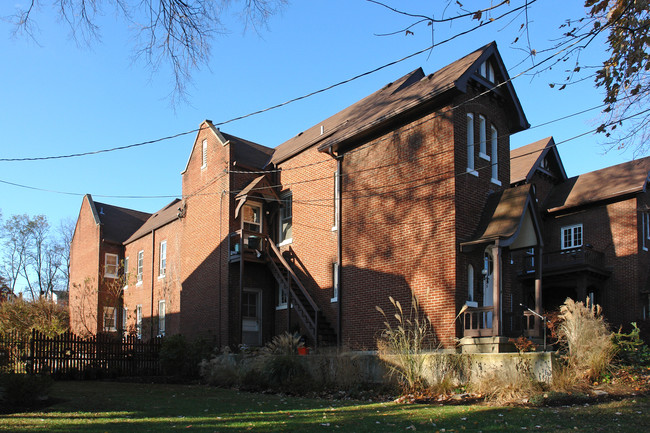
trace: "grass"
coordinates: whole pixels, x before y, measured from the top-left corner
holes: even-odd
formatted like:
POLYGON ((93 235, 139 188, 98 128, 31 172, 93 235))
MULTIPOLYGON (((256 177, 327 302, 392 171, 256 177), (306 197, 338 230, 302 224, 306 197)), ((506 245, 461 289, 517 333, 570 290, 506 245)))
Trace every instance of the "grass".
POLYGON ((22 412, 0 415, 0 431, 63 432, 160 432, 182 431, 217 432, 283 432, 287 431, 318 432, 333 430, 350 432, 443 431, 521 432, 525 430, 563 432, 573 431, 606 432, 638 432, 641 425, 650 425, 650 396, 590 405, 548 408, 473 406, 402 405, 394 403, 325 400, 283 397, 275 395, 253 394, 202 386, 118 383, 112 382, 56 382, 50 395, 57 403, 36 412, 22 412))

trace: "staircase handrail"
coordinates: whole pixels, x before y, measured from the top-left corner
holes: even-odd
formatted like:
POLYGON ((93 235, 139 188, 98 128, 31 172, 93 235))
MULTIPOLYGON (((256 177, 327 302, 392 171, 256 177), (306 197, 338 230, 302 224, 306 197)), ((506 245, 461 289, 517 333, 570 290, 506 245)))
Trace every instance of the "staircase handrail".
POLYGON ((270 246, 274 254, 291 275, 292 279, 300 289, 303 294, 310 304, 314 311, 317 316, 320 309, 299 279, 289 264, 284 258, 274 242, 268 239, 267 240, 266 244, 270 246))

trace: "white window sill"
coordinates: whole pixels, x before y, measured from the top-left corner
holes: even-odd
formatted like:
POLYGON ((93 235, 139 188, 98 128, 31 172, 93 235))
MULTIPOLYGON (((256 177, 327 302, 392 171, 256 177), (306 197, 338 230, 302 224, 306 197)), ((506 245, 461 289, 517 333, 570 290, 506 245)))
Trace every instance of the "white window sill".
POLYGON ((282 310, 286 310, 287 309, 287 305, 285 304, 281 305, 276 306, 276 311, 282 310))
POLYGON ((143 282, 142 284, 142 281, 140 281, 136 283, 136 287, 141 286, 142 286, 143 282))
POLYGON ((490 156, 482 152, 479 152, 479 158, 481 158, 487 161, 490 161, 490 156))
POLYGON ((117 275, 113 274, 104 274, 106 275, 103 277, 108 278, 114 279, 117 278, 117 275))
POLYGON ((501 181, 500 181, 497 179, 492 178, 491 180, 491 184, 492 183, 496 185, 500 186, 502 185, 501 181))
POLYGON ((332 226, 331 230, 332 232, 337 231, 338 227, 336 226, 332 226))
POLYGON ((331 298, 330 302, 333 303, 338 302, 338 297, 333 297, 335 298, 331 298))
POLYGON ((276 245, 279 247, 281 247, 287 245, 292 244, 293 241, 292 238, 288 239, 287 239, 276 245))
POLYGON ((476 170, 469 168, 467 168, 466 172, 474 176, 478 177, 479 175, 479 174, 476 170))
POLYGON ((466 301, 465 305, 468 307, 478 307, 478 302, 476 301, 466 301))
POLYGON ((163 274, 158 276, 158 280, 160 280, 165 279, 166 275, 167 274, 163 274))
POLYGON ((647 252, 648 250, 648 248, 644 246, 643 248, 642 246, 642 250, 647 252))

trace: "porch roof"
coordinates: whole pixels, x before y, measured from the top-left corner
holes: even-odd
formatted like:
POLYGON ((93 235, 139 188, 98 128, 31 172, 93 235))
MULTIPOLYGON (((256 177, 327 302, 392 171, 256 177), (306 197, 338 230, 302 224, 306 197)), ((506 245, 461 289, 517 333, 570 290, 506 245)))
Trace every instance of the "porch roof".
POLYGON ((461 243, 461 251, 469 251, 479 245, 499 241, 500 246, 509 246, 515 248, 521 248, 542 245, 541 231, 531 185, 526 184, 507 189, 491 194, 485 206, 476 236, 471 240, 461 243))
POLYGON ((235 218, 237 218, 240 210, 244 203, 246 202, 250 195, 255 194, 262 196, 266 201, 280 201, 280 200, 273 187, 264 174, 254 179, 241 190, 235 197, 238 202, 235 212, 235 218))

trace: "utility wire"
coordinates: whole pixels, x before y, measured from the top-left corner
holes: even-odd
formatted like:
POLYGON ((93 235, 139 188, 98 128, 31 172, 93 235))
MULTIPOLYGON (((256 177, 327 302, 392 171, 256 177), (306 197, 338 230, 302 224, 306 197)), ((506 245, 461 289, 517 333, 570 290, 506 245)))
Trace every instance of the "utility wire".
MULTIPOLYGON (((434 43, 428 47, 391 62, 385 64, 347 79, 306 94, 269 107, 213 124, 215 126, 221 126, 250 117, 280 108, 298 101, 303 100, 367 76, 417 56, 474 31, 484 26, 497 21, 529 5, 525 4, 513 9, 490 21, 482 22, 478 25, 465 31, 456 34, 438 43, 434 43)), ((167 140, 190 134, 200 131, 203 128, 197 128, 192 130, 160 138, 128 145, 92 151, 69 154, 39 157, 5 158, 0 158, 0 162, 18 162, 51 160, 72 158, 92 155, 128 149, 156 143, 167 140)), ((530 3, 537 1, 533 0, 530 3)))

